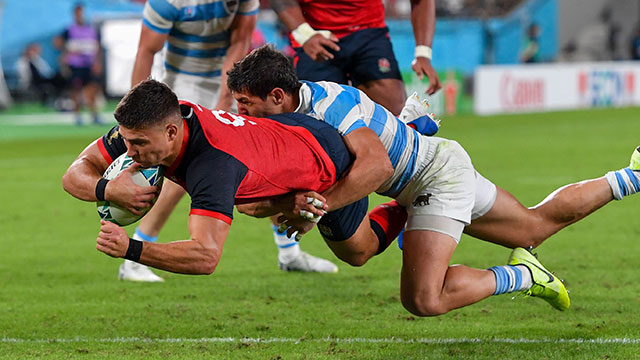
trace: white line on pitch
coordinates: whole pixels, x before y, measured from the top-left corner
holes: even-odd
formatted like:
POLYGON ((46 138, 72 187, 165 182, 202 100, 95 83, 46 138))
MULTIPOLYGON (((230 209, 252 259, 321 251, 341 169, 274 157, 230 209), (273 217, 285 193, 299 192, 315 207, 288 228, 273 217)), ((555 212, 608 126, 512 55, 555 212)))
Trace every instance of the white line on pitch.
POLYGON ((292 343, 296 344, 305 342, 326 343, 402 343, 441 344, 482 343, 533 344, 542 344, 546 343, 557 344, 567 343, 578 344, 640 344, 640 339, 628 338, 606 338, 584 339, 580 338, 558 339, 499 338, 419 338, 415 339, 393 338, 332 338, 332 337, 313 339, 285 338, 245 338, 223 337, 197 338, 154 338, 124 337, 93 339, 80 337, 70 338, 28 339, 4 337, 0 339, 0 343, 87 343, 91 342, 108 343, 292 343))

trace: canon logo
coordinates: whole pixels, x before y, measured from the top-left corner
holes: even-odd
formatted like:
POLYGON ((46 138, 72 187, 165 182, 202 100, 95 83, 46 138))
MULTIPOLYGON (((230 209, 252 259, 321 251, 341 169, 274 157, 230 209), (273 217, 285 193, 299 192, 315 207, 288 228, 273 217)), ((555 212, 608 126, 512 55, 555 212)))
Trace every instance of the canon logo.
POLYGON ((531 108, 544 105, 544 81, 541 79, 526 79, 516 78, 507 72, 501 79, 500 94, 500 101, 502 106, 509 109, 514 109, 531 108))

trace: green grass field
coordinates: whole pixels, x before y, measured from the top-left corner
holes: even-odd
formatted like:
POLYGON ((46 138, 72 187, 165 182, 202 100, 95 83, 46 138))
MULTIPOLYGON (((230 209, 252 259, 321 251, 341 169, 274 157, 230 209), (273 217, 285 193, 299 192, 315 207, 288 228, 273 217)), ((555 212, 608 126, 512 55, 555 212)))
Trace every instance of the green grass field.
MULTIPOLYGON (((610 204, 592 216, 552 237, 537 250, 543 263, 565 280, 572 296, 572 307, 564 314, 538 299, 501 295, 436 318, 418 318, 405 311, 399 301, 400 250, 394 246, 359 269, 339 262, 340 273, 328 275, 279 272, 268 220, 236 216, 219 267, 212 276, 185 276, 160 272, 167 280, 162 284, 120 283, 116 277, 121 260, 110 258, 94 250, 99 225, 95 205, 74 199, 62 190, 60 179, 69 164, 86 145, 106 131, 107 127, 74 127, 70 125, 22 125, 16 115, 0 115, 0 358, 127 358, 386 359, 421 358, 490 359, 640 359, 640 284, 637 279, 640 249, 639 196, 610 204)), ((609 170, 624 167, 638 140, 640 108, 489 117, 462 116, 445 119, 440 135, 460 141, 470 154, 478 171, 515 195, 526 205, 533 206, 561 185, 602 175, 609 170)), ((464 236, 452 262, 483 268, 505 263, 510 250, 464 236)), ((187 238, 188 201, 183 201, 160 236, 162 242, 187 238)), ((315 231, 302 240, 303 250, 336 260, 315 231)), ((373 197, 373 204, 384 199, 373 197)))

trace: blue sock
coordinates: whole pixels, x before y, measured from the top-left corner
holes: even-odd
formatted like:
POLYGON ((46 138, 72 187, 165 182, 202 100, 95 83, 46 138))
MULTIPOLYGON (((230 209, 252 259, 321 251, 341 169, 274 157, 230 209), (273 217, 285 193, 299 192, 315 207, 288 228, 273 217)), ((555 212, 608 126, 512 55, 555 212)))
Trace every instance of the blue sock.
POLYGON ((495 266, 487 270, 493 271, 496 278, 496 288, 494 295, 502 294, 527 289, 532 286, 532 281, 529 269, 522 265, 506 265, 504 266, 495 266))
POLYGON ((155 236, 155 237, 145 234, 141 231, 140 231, 139 227, 137 227, 133 236, 134 239, 143 241, 152 242, 157 242, 158 238, 158 236, 155 236))

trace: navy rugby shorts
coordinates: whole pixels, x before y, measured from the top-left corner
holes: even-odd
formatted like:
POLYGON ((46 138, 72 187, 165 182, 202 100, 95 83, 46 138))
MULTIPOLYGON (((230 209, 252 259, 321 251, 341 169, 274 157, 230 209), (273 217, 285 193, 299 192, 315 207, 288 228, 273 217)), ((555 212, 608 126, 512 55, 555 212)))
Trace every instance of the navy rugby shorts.
POLYGON ((317 81, 330 81, 342 84, 350 84, 355 87, 369 81, 389 78, 403 80, 391 44, 388 33, 388 28, 374 28, 357 31, 341 39, 338 43, 340 51, 334 54, 334 59, 320 62, 313 61, 301 48, 296 48, 296 56, 295 61, 297 74, 300 80, 317 81))

